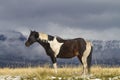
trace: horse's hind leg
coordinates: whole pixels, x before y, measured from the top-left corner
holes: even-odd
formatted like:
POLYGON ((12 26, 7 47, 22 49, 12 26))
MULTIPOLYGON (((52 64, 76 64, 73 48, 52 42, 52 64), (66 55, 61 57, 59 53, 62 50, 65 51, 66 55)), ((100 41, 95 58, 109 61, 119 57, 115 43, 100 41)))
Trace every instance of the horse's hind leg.
POLYGON ((90 73, 91 63, 92 59, 92 55, 93 47, 91 45, 91 50, 89 55, 87 59, 88 71, 89 75, 90 73))
POLYGON ((87 58, 83 56, 82 58, 83 68, 83 75, 86 75, 88 73, 88 69, 87 58))
POLYGON ((81 59, 82 57, 83 56, 79 55, 77 56, 79 60, 81 63, 82 64, 83 64, 81 59))
MULTIPOLYGON (((82 58, 81 60, 82 56, 80 55, 77 56, 82 65, 83 65, 82 58)), ((83 72, 80 73, 83 74, 83 72)))
POLYGON ((90 42, 86 42, 86 49, 83 54, 82 59, 81 58, 83 65, 83 75, 84 75, 88 74, 90 66, 89 62, 90 64, 89 60, 89 56, 91 52, 91 43, 90 42))
POLYGON ((83 72, 82 70, 81 74, 84 75, 87 73, 87 59, 84 57, 80 55, 77 56, 79 60, 83 66, 83 72))

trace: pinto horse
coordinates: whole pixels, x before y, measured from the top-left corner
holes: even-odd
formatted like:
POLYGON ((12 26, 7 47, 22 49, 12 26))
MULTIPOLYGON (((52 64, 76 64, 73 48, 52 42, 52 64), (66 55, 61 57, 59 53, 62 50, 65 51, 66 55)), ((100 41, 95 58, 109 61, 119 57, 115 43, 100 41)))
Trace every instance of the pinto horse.
POLYGON ((35 31, 31 31, 31 32, 28 39, 25 44, 28 47, 34 43, 34 42, 38 42, 39 44, 43 46, 48 56, 50 56, 51 59, 53 63, 53 67, 54 67, 56 74, 57 72, 57 65, 56 61, 57 62, 56 58, 71 58, 77 56, 80 62, 82 63, 83 67, 83 74, 87 74, 90 73, 91 62, 92 56, 92 46, 91 42, 87 41, 82 38, 68 39, 63 39, 59 37, 55 36, 48 35, 43 33, 40 33, 35 31))

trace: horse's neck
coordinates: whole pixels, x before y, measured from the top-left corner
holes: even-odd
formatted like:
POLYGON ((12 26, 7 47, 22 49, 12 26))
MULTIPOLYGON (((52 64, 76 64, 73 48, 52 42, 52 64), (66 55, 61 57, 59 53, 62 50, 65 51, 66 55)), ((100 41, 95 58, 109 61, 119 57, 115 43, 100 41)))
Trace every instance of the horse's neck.
POLYGON ((44 33, 39 33, 39 39, 42 40, 48 40, 48 35, 44 33))
POLYGON ((45 41, 43 40, 50 41, 54 39, 54 36, 43 33, 39 33, 39 39, 45 41))
POLYGON ((65 40, 60 37, 56 36, 49 35, 43 33, 39 33, 39 41, 38 42, 45 48, 49 48, 49 41, 53 41, 55 37, 56 37, 57 41, 61 43, 65 41, 65 40))
POLYGON ((38 42, 41 46, 45 48, 45 49, 48 48, 49 45, 48 42, 43 41, 39 40, 38 41, 38 42))
POLYGON ((45 48, 48 48, 49 46, 49 45, 48 41, 52 41, 54 38, 55 37, 44 33, 39 33, 39 38, 37 42, 45 48))
POLYGON ((48 35, 48 41, 52 41, 53 40, 55 36, 48 35))

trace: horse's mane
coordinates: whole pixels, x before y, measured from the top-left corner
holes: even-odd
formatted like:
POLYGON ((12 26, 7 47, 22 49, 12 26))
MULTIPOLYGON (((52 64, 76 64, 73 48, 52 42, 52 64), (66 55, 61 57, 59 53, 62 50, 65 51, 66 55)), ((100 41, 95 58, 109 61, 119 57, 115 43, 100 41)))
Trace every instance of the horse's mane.
POLYGON ((56 38, 59 42, 63 42, 66 41, 62 38, 58 36, 56 38))

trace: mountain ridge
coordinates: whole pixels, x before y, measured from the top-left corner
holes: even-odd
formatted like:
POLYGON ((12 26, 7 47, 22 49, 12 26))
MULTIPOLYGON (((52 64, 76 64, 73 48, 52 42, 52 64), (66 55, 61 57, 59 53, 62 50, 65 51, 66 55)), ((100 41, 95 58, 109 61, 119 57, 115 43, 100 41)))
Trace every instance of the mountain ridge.
MULTIPOLYGON (((22 66, 31 65, 33 66, 40 65, 47 63, 51 63, 50 59, 46 54, 44 50, 40 45, 36 44, 35 44, 28 48, 26 48, 24 44, 27 39, 21 32, 15 31, 9 31, 2 33, 1 31, 0 34, 0 45, 1 43, 0 48, 1 52, 0 53, 0 63, 1 63, 0 67, 8 66, 9 63, 9 66, 18 65, 18 68, 21 64, 22 66)), ((120 52, 120 40, 90 40, 93 44, 94 48, 93 51, 93 55, 92 64, 96 64, 113 65, 120 65, 120 58, 119 60, 120 52)), ((79 64, 79 60, 78 62, 77 58, 72 58, 74 59, 67 59, 69 60, 63 59, 58 59, 58 63, 63 64, 72 64, 74 65, 79 64)))

